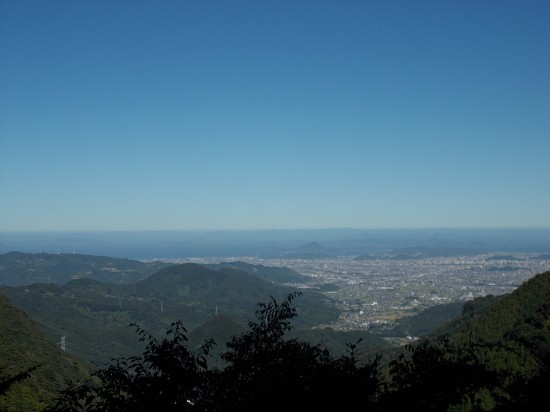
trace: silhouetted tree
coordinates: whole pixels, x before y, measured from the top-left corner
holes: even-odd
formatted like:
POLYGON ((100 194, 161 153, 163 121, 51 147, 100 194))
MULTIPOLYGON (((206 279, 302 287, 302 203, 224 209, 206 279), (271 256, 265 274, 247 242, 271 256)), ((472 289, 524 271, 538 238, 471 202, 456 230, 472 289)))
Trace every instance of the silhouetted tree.
POLYGON ((293 339, 285 339, 285 333, 291 329, 291 321, 298 314, 292 302, 301 293, 291 293, 279 304, 273 297, 269 303, 260 303, 257 312, 258 322, 249 322, 249 330, 228 343, 229 351, 221 356, 229 364, 224 370, 208 369, 207 358, 214 342, 208 339, 196 354, 187 349, 186 331, 179 321, 173 324, 166 338, 158 340, 142 329, 136 326, 141 341, 147 342, 144 354, 118 360, 116 365, 96 371, 88 383, 73 385, 62 393, 52 410, 83 411, 175 411, 288 410, 363 410, 375 399, 379 387, 377 358, 365 366, 359 367, 356 358, 357 343, 348 345, 348 355, 334 359, 326 349, 293 339))
POLYGON ((487 369, 477 358, 476 347, 471 346, 454 347, 445 337, 434 343, 425 340, 416 345, 407 345, 407 352, 402 353, 390 363, 391 384, 380 403, 380 407, 391 409, 411 408, 436 411, 455 410, 491 410, 497 402, 491 394, 499 379, 498 374, 487 369))
POLYGON ((171 411, 200 410, 201 403, 209 399, 201 392, 206 386, 202 384, 207 378, 208 370, 206 358, 214 342, 210 340, 204 343, 196 355, 187 348, 186 330, 180 322, 174 322, 166 337, 160 341, 138 326, 134 325, 141 341, 147 341, 145 350, 142 355, 117 360, 117 364, 95 372, 91 380, 83 384, 73 385, 63 392, 57 403, 53 406, 52 410, 84 411, 171 411))
POLYGON ((339 409, 348 410, 361 409, 374 399, 378 386, 378 358, 367 366, 358 368, 355 354, 356 344, 348 345, 350 350, 348 355, 334 360, 327 349, 294 339, 285 339, 285 333, 292 328, 291 321, 298 314, 291 302, 301 293, 291 293, 279 304, 273 297, 269 303, 260 303, 256 312, 258 321, 249 323, 249 331, 238 337, 234 337, 228 346, 231 350, 221 356, 230 364, 223 372, 224 384, 218 394, 218 402, 233 410, 280 410, 339 409))

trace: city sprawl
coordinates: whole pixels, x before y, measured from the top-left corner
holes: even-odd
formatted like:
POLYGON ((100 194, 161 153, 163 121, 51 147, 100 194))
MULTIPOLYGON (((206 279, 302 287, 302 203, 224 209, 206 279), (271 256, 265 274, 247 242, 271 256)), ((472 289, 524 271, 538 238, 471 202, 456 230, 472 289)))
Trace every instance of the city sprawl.
POLYGON ((384 258, 365 260, 357 260, 353 257, 342 257, 327 259, 313 259, 309 260, 289 259, 233 258, 250 263, 271 266, 287 266, 307 278, 307 282, 292 285, 298 288, 315 288, 323 292, 341 311, 340 319, 334 324, 327 325, 339 330, 371 329, 390 326, 399 318, 412 315, 432 306, 459 301, 464 301, 487 295, 500 295, 511 292, 529 278, 550 268, 550 260, 537 258, 536 254, 492 255, 483 254, 471 256, 395 259, 384 258))

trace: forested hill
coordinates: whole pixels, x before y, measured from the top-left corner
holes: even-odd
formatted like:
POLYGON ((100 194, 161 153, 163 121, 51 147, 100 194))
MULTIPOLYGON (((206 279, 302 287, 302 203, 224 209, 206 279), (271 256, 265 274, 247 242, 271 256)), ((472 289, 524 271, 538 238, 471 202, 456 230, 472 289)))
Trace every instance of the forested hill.
POLYGON ((301 275, 292 269, 285 267, 274 267, 262 265, 255 265, 240 261, 236 261, 232 262, 224 262, 213 264, 205 264, 205 266, 211 269, 217 270, 225 268, 234 268, 257 276, 270 282, 281 283, 304 283, 308 281, 307 277, 301 275))
MULTIPOLYGON (((233 269, 212 270, 197 264, 181 264, 167 267, 141 281, 126 285, 99 282, 91 279, 75 279, 63 285, 39 284, 16 287, 0 287, 0 293, 4 293, 12 302, 29 315, 52 341, 57 341, 64 335, 77 348, 103 354, 101 360, 108 361, 110 356, 125 356, 138 350, 134 330, 128 326, 134 322, 157 336, 164 333, 174 321, 181 320, 187 329, 191 330, 212 318, 217 313, 229 317, 245 328, 248 321, 253 319, 258 302, 266 302, 271 295, 279 299, 289 293, 293 289, 275 285, 250 274, 233 269)), ((312 291, 305 291, 299 303, 299 318, 296 325, 314 326, 336 320, 339 314, 337 309, 325 303, 325 297, 312 291)))
POLYGON ((145 262, 111 257, 76 254, 61 254, 9 252, 0 256, 0 285, 13 286, 29 285, 35 283, 48 283, 63 284, 71 280, 83 278, 92 279, 104 282, 125 284, 137 281, 150 275, 169 264, 162 262, 145 262))
POLYGON ((87 370, 74 358, 49 341, 39 330, 37 326, 20 310, 13 305, 5 296, 0 295, 0 411, 41 411, 57 395, 57 391, 65 387, 66 381, 70 379, 80 379, 87 376, 87 370))
POLYGON ((534 277, 527 281, 510 294, 498 296, 491 295, 481 298, 477 298, 464 304, 462 315, 439 332, 445 333, 454 338, 479 340, 489 343, 495 343, 515 337, 538 325, 541 330, 545 329, 543 324, 539 324, 543 319, 550 317, 550 272, 545 272, 534 277))
MULTIPOLYGON (((545 400, 550 374, 550 271, 534 277, 509 295, 477 299, 466 305, 461 316, 437 336, 417 342, 382 365, 375 360, 358 366, 355 354, 337 358, 321 347, 307 342, 288 325, 302 314, 293 309, 302 297, 292 292, 278 304, 268 299, 246 331, 224 315, 219 315, 196 331, 195 341, 201 341, 217 330, 226 337, 234 336, 223 357, 229 367, 222 370, 208 368, 204 359, 187 350, 186 332, 179 326, 167 326, 171 331, 166 340, 159 340, 146 333, 141 335, 149 344, 140 361, 140 368, 128 371, 125 363, 101 371, 95 376, 107 386, 76 386, 63 401, 69 403, 89 394, 98 408, 88 410, 108 410, 116 404, 119 410, 159 410, 159 402, 164 402, 166 408, 194 403, 194 410, 223 410, 224 405, 233 405, 232 410, 278 410, 315 405, 319 410, 330 405, 333 409, 364 410, 490 411, 535 410, 545 400)), ((255 285, 267 293, 274 285, 233 269, 214 271, 199 265, 185 264, 163 269, 151 277, 132 286, 108 285, 85 279, 73 281, 64 286, 46 285, 0 289, 11 292, 22 302, 27 299, 38 307, 36 317, 43 320, 50 316, 48 308, 54 307, 58 314, 74 314, 72 326, 91 326, 94 318, 97 322, 88 337, 91 341, 102 323, 104 328, 125 316, 132 316, 162 327, 167 320, 159 302, 169 306, 202 310, 193 297, 221 299, 216 287, 235 282, 239 288, 249 285, 250 300, 257 299, 253 292, 255 285), (139 305, 156 310, 152 319, 139 305), (122 290, 127 290, 128 298, 122 304, 122 290), (59 298, 64 298, 62 306, 55 303, 59 298)), ((0 357, 1 362, 15 358, 15 364, 1 367, 3 382, 10 385, 11 378, 20 376, 21 369, 13 369, 14 365, 33 374, 41 369, 32 369, 41 360, 24 357, 49 345, 31 346, 44 340, 21 312, 4 300, 0 313, 1 347, 11 355, 0 357), (22 357, 13 356, 21 349, 22 357)), ((23 403, 34 398, 24 396, 30 389, 16 389, 26 381, 17 379, 1 401, 20 402, 14 410, 37 410, 23 403)), ((62 325, 64 319, 58 316, 56 326, 62 325)), ((50 344, 54 356, 61 352, 50 344)), ((235 291, 235 297, 243 299, 243 293, 235 291)), ((53 359, 55 363, 63 364, 63 359, 53 359)))
MULTIPOLYGON (((59 254, 10 252, 0 255, 0 286, 21 286, 36 283, 49 283, 62 284, 75 279, 91 279, 109 283, 126 284, 133 283, 146 278, 160 269, 171 265, 170 263, 158 261, 143 262, 139 261, 112 257, 77 254, 59 254)), ((238 261, 234 262, 223 262, 215 264, 204 264, 208 269, 219 270, 225 268, 232 268, 249 273, 273 283, 303 283, 308 279, 289 268, 258 265, 238 261)))
POLYGON ((400 409, 415 404, 426 410, 454 410, 539 410, 539 405, 546 400, 546 392, 550 376, 550 272, 545 272, 534 277, 508 295, 479 298, 466 304, 460 317, 442 329, 430 339, 409 347, 409 353, 393 361, 391 369, 392 383, 395 389, 385 396, 383 404, 389 409, 400 409))
POLYGON ((91 410, 102 411, 119 404, 122 411, 157 410, 162 403, 162 410, 180 410, 191 402, 194 410, 335 410, 358 411, 368 410, 477 411, 520 411, 541 410, 546 401, 550 370, 550 271, 536 276, 512 293, 501 298, 489 297, 475 301, 465 308, 460 318, 444 331, 443 335, 409 345, 387 362, 380 363, 379 357, 358 365, 355 344, 348 345, 348 355, 338 358, 320 347, 303 341, 301 336, 289 335, 291 322, 296 314, 293 304, 298 294, 289 294, 282 303, 271 302, 262 305, 255 322, 245 332, 221 319, 215 320, 227 326, 226 333, 236 333, 222 357, 228 364, 224 369, 209 369, 204 356, 188 350, 184 331, 176 325, 163 341, 150 338, 148 348, 136 359, 140 367, 130 373, 125 365, 101 371, 97 374, 104 386, 75 386, 60 405, 74 405, 75 395, 91 399, 91 410))
MULTIPOLYGON (((134 284, 130 288, 137 294, 165 301, 165 307, 168 302, 183 306, 193 311, 204 321, 217 312, 225 314, 246 325, 248 321, 252 318, 258 302, 266 301, 270 296, 280 299, 294 290, 294 288, 273 284, 259 277, 262 268, 258 269, 254 274, 230 267, 213 270, 201 265, 188 263, 179 265, 174 265, 160 270, 152 276, 134 284)), ((325 303, 327 298, 316 292, 307 290, 298 304, 300 318, 298 325, 316 326, 321 323, 327 323, 337 319, 339 311, 325 303)))

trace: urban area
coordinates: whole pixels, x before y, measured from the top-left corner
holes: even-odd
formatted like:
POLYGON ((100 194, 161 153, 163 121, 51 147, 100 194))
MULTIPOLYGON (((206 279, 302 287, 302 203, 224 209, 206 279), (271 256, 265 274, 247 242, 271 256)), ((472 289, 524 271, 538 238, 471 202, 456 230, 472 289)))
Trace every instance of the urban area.
MULTIPOLYGON (((329 301, 341 310, 340 318, 335 324, 326 325, 338 330, 364 330, 391 324, 400 318, 418 313, 432 306, 460 301, 465 301, 488 295, 500 295, 511 292, 524 282, 538 273, 550 270, 550 259, 533 254, 495 255, 491 253, 470 256, 399 259, 377 258, 366 260, 359 260, 350 256, 326 259, 263 259, 252 257, 230 258, 253 264, 291 268, 308 279, 300 284, 293 284, 297 289, 314 288, 326 295, 329 301)), ((190 259, 197 263, 211 263, 217 259, 190 259)))

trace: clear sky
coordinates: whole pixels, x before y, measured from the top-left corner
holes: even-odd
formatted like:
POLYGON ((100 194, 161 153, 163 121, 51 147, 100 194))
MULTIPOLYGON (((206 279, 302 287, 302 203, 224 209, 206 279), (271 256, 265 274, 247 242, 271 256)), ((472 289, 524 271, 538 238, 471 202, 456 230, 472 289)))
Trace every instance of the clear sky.
POLYGON ((0 0, 0 231, 313 228, 550 227, 550 1, 528 1, 203 1, 0 0))

